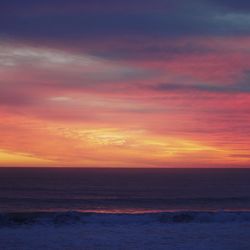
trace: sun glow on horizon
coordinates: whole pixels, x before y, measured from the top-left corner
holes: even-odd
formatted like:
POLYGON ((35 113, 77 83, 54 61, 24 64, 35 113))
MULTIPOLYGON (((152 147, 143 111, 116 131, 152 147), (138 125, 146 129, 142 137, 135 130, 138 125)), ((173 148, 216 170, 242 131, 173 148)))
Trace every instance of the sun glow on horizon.
POLYGON ((89 1, 63 1, 63 5, 45 0, 14 4, 4 1, 2 8, 8 10, 1 15, 0 50, 0 167, 6 165, 104 167, 250 167, 250 35, 250 29, 246 12, 241 3, 232 4, 232 1, 189 1, 176 2, 160 0, 153 1, 149 4, 142 4, 142 0, 126 1, 109 1, 104 5, 95 0, 89 1), (48 25, 48 16, 53 18, 53 25, 48 25), (29 26, 24 25, 24 16, 29 26))
POLYGON ((1 165, 6 167, 11 166, 9 167, 16 166, 26 167, 31 166, 39 166, 53 165, 53 161, 36 157, 31 155, 26 155, 22 153, 14 152, 8 152, 0 150, 0 159, 1 165))

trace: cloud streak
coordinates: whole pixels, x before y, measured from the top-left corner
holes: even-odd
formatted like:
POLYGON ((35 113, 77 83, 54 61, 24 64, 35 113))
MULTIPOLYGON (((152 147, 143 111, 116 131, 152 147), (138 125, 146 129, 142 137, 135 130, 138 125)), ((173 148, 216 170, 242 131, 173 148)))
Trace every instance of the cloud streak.
POLYGON ((159 167, 198 167, 205 166, 216 167, 249 166, 250 132, 250 86, 249 82, 250 58, 250 35, 249 4, 245 1, 203 0, 180 1, 164 0, 136 0, 132 1, 108 0, 104 2, 99 0, 85 1, 60 1, 2 0, 1 4, 0 27, 0 111, 1 118, 0 131, 0 165, 30 165, 63 166, 70 165, 74 166, 159 167))

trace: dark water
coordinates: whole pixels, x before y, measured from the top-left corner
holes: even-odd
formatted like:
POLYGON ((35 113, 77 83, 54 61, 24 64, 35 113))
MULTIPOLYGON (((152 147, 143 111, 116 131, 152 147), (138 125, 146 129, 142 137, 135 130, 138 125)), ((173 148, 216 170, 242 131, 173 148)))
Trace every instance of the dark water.
POLYGON ((68 169, 16 168, 12 169, 2 168, 0 171, 0 212, 18 212, 25 211, 29 212, 40 211, 72 211, 121 212, 136 212, 196 210, 200 211, 209 210, 250 210, 250 170, 242 169, 124 169, 68 169))

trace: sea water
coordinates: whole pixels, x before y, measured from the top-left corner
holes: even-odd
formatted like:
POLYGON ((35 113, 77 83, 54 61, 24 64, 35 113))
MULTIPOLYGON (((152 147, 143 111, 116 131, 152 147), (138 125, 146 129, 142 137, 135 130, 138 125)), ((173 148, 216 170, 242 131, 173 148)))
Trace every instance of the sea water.
POLYGON ((168 250, 182 249, 187 250, 250 250, 250 170, 244 169, 108 169, 44 168, 0 168, 0 249, 41 250, 88 250, 102 249, 115 250, 119 249, 168 250))
POLYGON ((246 169, 112 169, 108 168, 104 169, 55 168, 0 168, 0 212, 32 212, 49 211, 53 212, 66 211, 73 211, 107 213, 134 213, 176 211, 220 211, 224 210, 231 211, 246 211, 250 210, 250 170, 246 169))

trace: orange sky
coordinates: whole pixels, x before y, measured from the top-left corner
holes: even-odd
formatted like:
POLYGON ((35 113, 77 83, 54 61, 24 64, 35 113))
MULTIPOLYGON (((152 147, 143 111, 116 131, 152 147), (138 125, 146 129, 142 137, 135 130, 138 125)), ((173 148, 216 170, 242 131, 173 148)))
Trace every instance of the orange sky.
POLYGON ((181 5, 157 0, 153 9, 147 4, 142 6, 140 0, 135 0, 134 5, 110 1, 110 8, 89 3, 83 6, 79 1, 64 2, 60 11, 55 4, 45 1, 36 4, 16 5, 12 8, 5 3, 6 13, 1 17, 6 25, 1 25, 0 39, 0 166, 115 167, 250 167, 250 36, 246 21, 247 17, 239 5, 237 10, 223 7, 224 1, 202 1, 196 13, 196 3, 186 6, 186 1, 181 5), (47 22, 49 16, 55 22, 50 26, 47 22), (96 17, 100 22, 87 22, 96 17), (30 26, 18 26, 22 24, 27 25, 27 19, 30 26), (86 21, 90 26, 84 26, 86 21))
MULTIPOLYGON (((237 57, 247 57, 244 53, 237 55, 231 54, 228 60, 208 54, 201 57, 177 58, 164 62, 117 62, 87 55, 44 47, 33 47, 29 45, 0 43, 1 63, 1 83, 0 166, 64 166, 105 167, 245 167, 250 163, 249 151, 250 139, 244 134, 248 132, 250 99, 248 93, 230 91, 231 83, 239 75, 228 76, 227 72, 237 57), (173 81, 183 77, 187 78, 185 86, 173 85, 173 81), (206 86, 201 83, 189 83, 195 79, 202 80, 211 82, 206 86), (218 64, 223 66, 217 73, 212 70, 218 64), (217 78, 223 79, 223 85, 216 84, 217 78), (219 86, 217 91, 210 91, 214 86, 219 86), (166 82, 156 86, 152 82, 166 82), (226 85, 229 91, 223 91, 226 85)), ((242 65, 237 71, 242 71, 242 65)))

